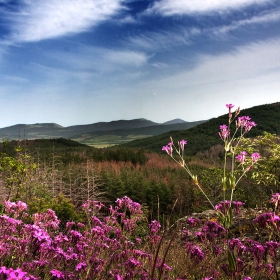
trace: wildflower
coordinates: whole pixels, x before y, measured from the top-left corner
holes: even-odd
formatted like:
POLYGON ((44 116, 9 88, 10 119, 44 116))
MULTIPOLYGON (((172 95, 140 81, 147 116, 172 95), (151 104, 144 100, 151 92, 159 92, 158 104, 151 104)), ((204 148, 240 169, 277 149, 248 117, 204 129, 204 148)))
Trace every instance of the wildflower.
POLYGON ((202 232, 205 233, 206 238, 210 241, 213 241, 215 237, 218 237, 224 235, 226 231, 226 229, 218 224, 217 222, 211 221, 207 221, 202 229, 202 232))
POLYGON ((75 270, 78 271, 86 267, 86 263, 84 262, 79 263, 76 267, 75 270))
POLYGON ((246 122, 246 124, 244 126, 246 132, 250 131, 252 127, 255 127, 256 125, 256 123, 252 121, 250 122, 246 122))
POLYGON ((246 163, 245 162, 247 153, 244 151, 243 150, 240 154, 235 157, 236 160, 242 164, 246 163))
POLYGON ((217 210, 224 214, 228 213, 229 208, 231 203, 229 200, 224 200, 226 201, 223 201, 216 205, 215 208, 217 210))
POLYGON ((128 262, 128 266, 131 266, 133 268, 141 266, 141 262, 140 262, 134 258, 130 258, 128 262))
POLYGON ((259 153, 253 153, 251 156, 252 162, 253 164, 257 162, 260 157, 259 153))
POLYGON ((54 278, 55 277, 59 278, 64 279, 64 276, 62 272, 56 269, 52 269, 50 272, 54 278))
POLYGON ((229 241, 229 248, 233 251, 235 249, 237 253, 237 255, 240 255, 247 250, 247 248, 243 243, 242 241, 237 238, 234 238, 229 241))
POLYGON ((254 256, 256 261, 258 262, 256 263, 260 263, 260 261, 263 257, 265 252, 265 248, 260 244, 257 242, 255 240, 251 249, 252 252, 254 256))
POLYGON ((226 106, 229 110, 233 108, 235 106, 232 104, 226 104, 226 106))
POLYGON ((193 245, 190 251, 191 257, 192 258, 194 258, 197 262, 201 262, 204 259, 205 255, 203 251, 201 250, 199 246, 193 245))
POLYGON ((195 218, 190 217, 188 218, 187 219, 187 224, 191 227, 193 227, 200 223, 200 220, 195 218))
POLYGON ((274 257, 276 256, 278 248, 280 247, 280 243, 275 241, 268 241, 264 243, 264 246, 268 254, 274 257))
POLYGON ((244 128, 245 132, 247 132, 251 130, 251 128, 256 126, 257 124, 253 121, 249 121, 252 119, 248 116, 241 116, 243 117, 239 117, 237 122, 236 123, 237 128, 242 127, 240 128, 244 128))
POLYGON ((185 140, 181 140, 179 143, 180 147, 183 152, 184 148, 184 145, 188 144, 187 143, 187 141, 185 140))
POLYGON ((233 104, 226 104, 226 106, 229 110, 229 118, 230 120, 232 116, 231 109, 235 106, 233 104))
POLYGON ((266 227, 268 225, 269 219, 270 221, 272 217, 273 219, 274 213, 270 212, 268 212, 266 213, 260 214, 258 217, 253 220, 253 222, 258 223, 260 227, 266 227))
POLYGON ((162 147, 162 150, 167 152, 168 155, 172 156, 173 147, 172 149, 172 147, 173 143, 171 142, 167 145, 162 147))
POLYGON ((237 127, 241 127, 244 128, 244 127, 249 120, 250 122, 251 118, 248 116, 240 116, 242 117, 238 117, 237 126, 237 127))
POLYGON ((10 214, 15 212, 14 208, 16 207, 16 203, 15 202, 5 201, 5 208, 6 212, 10 214))
POLYGON ((154 220, 149 224, 149 226, 151 233, 155 233, 159 232, 159 231, 161 227, 161 225, 158 221, 154 220))
POLYGON ((240 207, 244 205, 246 203, 244 203, 240 201, 234 201, 232 202, 235 207, 236 213, 237 214, 241 213, 240 212, 240 207))
POLYGON ((223 124, 224 125, 220 125, 220 130, 222 131, 218 132, 218 134, 223 141, 224 141, 229 137, 230 133, 229 129, 227 125, 223 124))
POLYGON ((276 194, 273 194, 270 200, 270 203, 274 204, 275 211, 277 208, 278 208, 280 199, 280 194, 278 193, 274 193, 276 194))
POLYGON ((215 256, 219 256, 223 251, 223 249, 219 246, 215 245, 213 248, 213 253, 215 256))

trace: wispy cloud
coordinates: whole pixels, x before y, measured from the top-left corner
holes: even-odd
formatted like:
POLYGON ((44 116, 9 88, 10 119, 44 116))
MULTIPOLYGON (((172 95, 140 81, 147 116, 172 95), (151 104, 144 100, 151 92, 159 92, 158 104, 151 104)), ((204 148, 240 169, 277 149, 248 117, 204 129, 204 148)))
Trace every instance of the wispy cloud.
POLYGON ((128 37, 124 43, 137 48, 144 49, 151 51, 161 50, 168 49, 175 46, 182 45, 187 45, 191 44, 191 41, 193 37, 201 33, 201 31, 197 28, 193 28, 177 27, 176 30, 168 29, 170 30, 161 30, 152 32, 150 31, 141 34, 141 35, 132 36, 128 37))
POLYGON ((249 18, 241 20, 231 22, 231 24, 225 26, 225 25, 215 28, 212 29, 212 33, 217 34, 215 35, 221 34, 225 34, 229 32, 230 31, 240 28, 244 27, 242 26, 256 25, 268 23, 276 22, 280 21, 280 9, 274 9, 276 10, 271 10, 267 12, 255 16, 255 15, 249 18))
POLYGON ((85 46, 81 46, 72 52, 50 52, 45 55, 50 59, 48 60, 58 61, 63 64, 59 67, 64 67, 71 71, 91 72, 101 73, 99 74, 117 71, 118 72, 122 72, 122 70, 129 68, 137 68, 146 65, 149 59, 149 57, 146 53, 138 51, 134 51, 127 49, 117 50, 113 50, 105 48, 101 48, 85 46))
POLYGON ((246 19, 239 19, 239 20, 228 18, 228 21, 226 25, 224 23, 220 25, 202 28, 198 26, 194 27, 195 26, 184 26, 178 27, 178 25, 174 31, 171 27, 169 30, 160 30, 152 32, 148 31, 143 33, 139 35, 130 36, 126 41, 129 46, 150 51, 154 51, 166 49, 176 46, 181 45, 190 45, 194 43, 196 38, 200 36, 206 36, 210 37, 215 36, 219 37, 222 36, 227 36, 231 31, 240 29, 247 26, 262 25, 267 23, 271 23, 280 21, 280 8, 266 11, 256 15, 248 15, 246 19))
POLYGON ((122 0, 81 0, 77 1, 73 0, 47 0, 49 1, 41 0, 32 1, 24 0, 20 0, 22 5, 19 11, 7 13, 6 15, 11 23, 11 37, 14 42, 32 42, 83 32, 88 30, 93 26, 113 16, 122 10, 122 0))
POLYGON ((215 11, 217 12, 243 8, 244 7, 252 5, 260 5, 275 2, 275 0, 236 0, 232 1, 226 0, 194 0, 196 1, 190 0, 161 0, 154 3, 154 5, 150 8, 148 12, 156 12, 167 16, 174 15, 190 14, 199 13, 207 13, 215 11))

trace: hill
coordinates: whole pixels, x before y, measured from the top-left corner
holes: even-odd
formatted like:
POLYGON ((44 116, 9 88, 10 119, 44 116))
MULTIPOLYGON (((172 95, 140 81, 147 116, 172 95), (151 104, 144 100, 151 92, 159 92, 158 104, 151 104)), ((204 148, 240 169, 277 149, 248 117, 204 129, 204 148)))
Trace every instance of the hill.
POLYGON ((114 145, 118 145, 132 141, 136 139, 144 139, 148 137, 161 134, 169 131, 181 129, 188 129, 206 121, 189 122, 185 122, 171 124, 167 125, 161 124, 163 125, 155 125, 137 128, 123 129, 116 129, 104 131, 97 131, 89 133, 86 133, 72 137, 71 139, 87 145, 99 147, 106 146, 114 145))
POLYGON ((188 122, 178 119, 167 122, 167 124, 159 124, 143 118, 140 119, 126 120, 122 120, 107 122, 101 122, 84 125, 78 125, 66 127, 53 123, 31 124, 18 124, 13 126, 2 128, 0 130, 0 140, 7 140, 30 139, 40 139, 63 138, 75 140, 84 144, 98 146, 98 147, 122 144, 130 141, 164 133, 171 130, 182 129, 187 129, 205 121, 188 122))
MULTIPOLYGON (((151 137, 144 139, 132 141, 123 145, 124 147, 139 148, 144 148, 151 151, 161 152, 162 146, 167 144, 170 140, 171 135, 174 141, 175 142, 184 139, 189 142, 185 151, 187 155, 194 155, 198 152, 207 150, 213 146, 222 143, 218 135, 220 124, 228 124, 228 114, 227 114, 211 119, 208 121, 186 130, 178 130, 151 137)), ((257 126, 248 133, 246 137, 254 137, 263 134, 264 131, 275 134, 280 135, 280 102, 262 105, 242 110, 238 116, 250 116, 252 120, 256 122, 257 126)))

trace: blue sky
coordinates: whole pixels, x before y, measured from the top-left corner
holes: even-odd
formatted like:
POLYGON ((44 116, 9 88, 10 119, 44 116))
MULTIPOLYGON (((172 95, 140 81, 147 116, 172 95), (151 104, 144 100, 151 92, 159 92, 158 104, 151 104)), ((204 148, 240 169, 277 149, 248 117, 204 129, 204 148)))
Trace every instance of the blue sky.
POLYGON ((226 113, 225 103, 232 103, 243 108, 280 101, 280 0, 145 0, 140 1, 128 0, 0 0, 0 128, 20 123, 55 122, 64 126, 125 119, 146 118, 159 123, 176 118, 192 121, 207 119, 226 113))

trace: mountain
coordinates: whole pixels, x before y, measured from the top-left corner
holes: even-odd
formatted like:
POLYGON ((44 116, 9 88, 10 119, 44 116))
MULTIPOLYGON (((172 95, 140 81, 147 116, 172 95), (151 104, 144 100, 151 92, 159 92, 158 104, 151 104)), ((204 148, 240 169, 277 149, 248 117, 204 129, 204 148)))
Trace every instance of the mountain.
POLYGON ((153 135, 157 135, 172 130, 183 129, 187 129, 205 121, 187 122, 178 119, 162 124, 157 123, 143 118, 139 119, 127 120, 122 120, 107 122, 101 122, 84 125, 79 125, 64 127, 55 123, 18 124, 0 129, 0 139, 4 140, 6 139, 10 140, 25 139, 39 139, 62 138, 71 139, 88 145, 103 146, 115 145, 125 143, 134 139, 145 138, 153 135))
MULTIPOLYGON (((169 142, 171 135, 175 143, 183 139, 188 141, 185 151, 185 154, 190 155, 194 155, 200 151, 205 151, 218 144, 223 144, 218 135, 220 125, 224 124, 228 124, 228 114, 226 114, 215 118, 211 119, 186 130, 181 129, 176 131, 169 132, 143 139, 131 141, 122 146, 136 148, 144 148, 152 151, 161 152, 161 148, 169 142)), ((262 105, 242 110, 238 116, 250 116, 252 121, 256 121, 257 125, 245 136, 250 137, 255 137, 264 133, 262 132, 268 132, 274 134, 280 135, 280 102, 262 105)), ((231 127, 235 127, 234 122, 231 127)))
POLYGON ((167 125, 181 123, 185 123, 185 121, 181 119, 177 118, 177 119, 172 120, 162 123, 163 125, 167 125))

